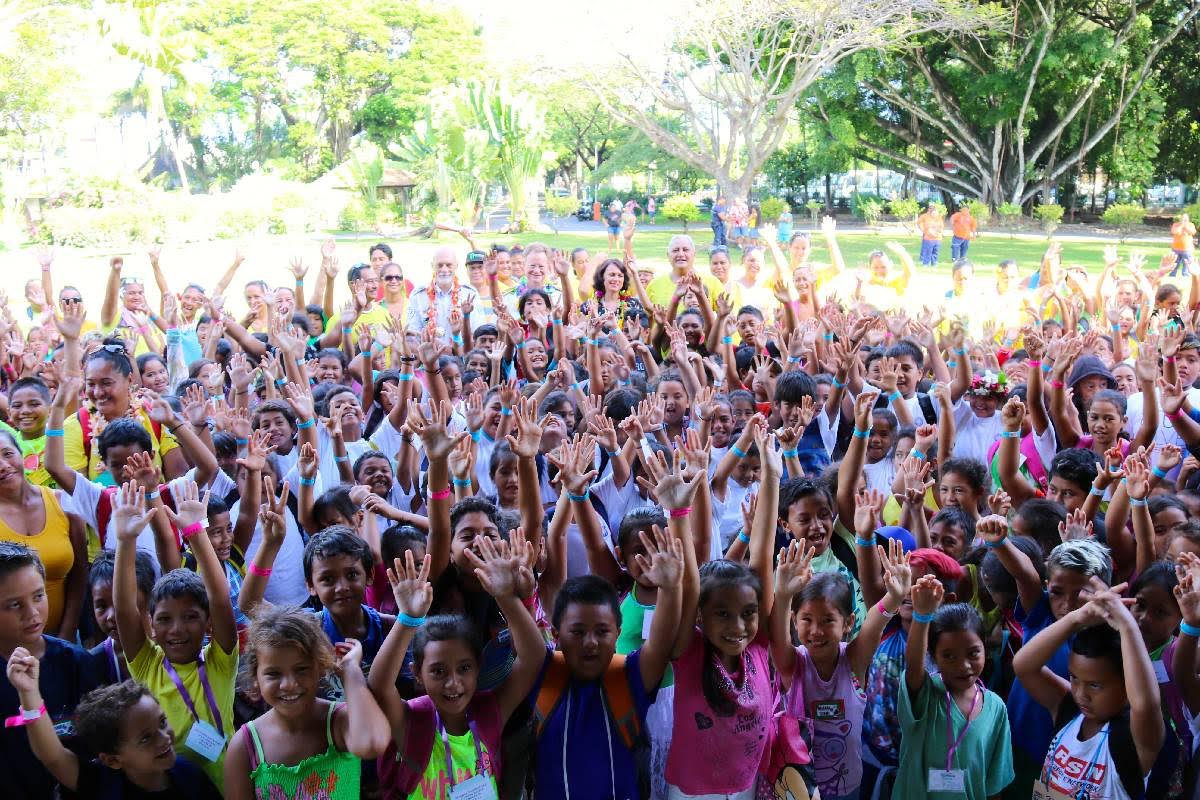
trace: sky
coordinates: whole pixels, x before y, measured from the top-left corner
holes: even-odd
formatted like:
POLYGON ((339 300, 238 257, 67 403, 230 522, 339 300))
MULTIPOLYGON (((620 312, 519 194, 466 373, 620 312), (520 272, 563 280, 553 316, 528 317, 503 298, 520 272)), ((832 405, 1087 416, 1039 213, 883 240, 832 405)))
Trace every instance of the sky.
POLYGON ((608 0, 602 3, 563 2, 559 0, 509 0, 501 4, 492 0, 452 0, 455 4, 483 27, 483 36, 488 43, 489 55, 498 65, 509 66, 532 60, 532 50, 539 48, 557 65, 566 68, 585 65, 598 66, 615 58, 616 47, 638 57, 650 57, 663 46, 671 15, 687 8, 685 0, 608 0))

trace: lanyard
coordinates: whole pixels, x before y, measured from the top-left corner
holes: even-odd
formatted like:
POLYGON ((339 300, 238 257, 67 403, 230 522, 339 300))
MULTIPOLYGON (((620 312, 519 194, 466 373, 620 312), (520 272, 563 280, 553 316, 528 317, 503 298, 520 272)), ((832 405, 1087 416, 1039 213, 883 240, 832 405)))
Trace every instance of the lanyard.
POLYGON ((103 646, 112 665, 114 678, 114 682, 120 682, 127 677, 124 670, 121 667, 120 661, 115 653, 115 649, 112 638, 110 637, 104 641, 103 646))
MULTIPOLYGON (((1110 729, 1110 723, 1106 723, 1100 733, 1098 744, 1091 759, 1081 774, 1080 783, 1087 782, 1088 776, 1092 771, 1105 747, 1110 729)), ((1046 761, 1042 768, 1041 780, 1049 786, 1051 767, 1054 762, 1054 758, 1060 743, 1070 725, 1069 724, 1061 729, 1051 744, 1046 761)), ((1078 742, 1082 724, 1082 718, 1076 731, 1075 738, 1078 742)))
MULTIPOLYGON (((201 684, 218 733, 224 735, 221 715, 210 684, 207 678, 204 662, 203 654, 199 656, 198 673, 201 684)), ((164 666, 192 715, 199 723, 200 719, 192 699, 175 668, 168 659, 164 659, 164 666)))
MULTIPOLYGON (((447 777, 451 788, 456 785, 451 752, 451 748, 446 731, 440 717, 435 710, 435 721, 443 742, 447 777)), ((468 725, 471 732, 476 754, 475 774, 485 774, 486 770, 483 769, 482 756, 477 729, 474 721, 468 714, 468 725)))
POLYGON ((946 740, 949 744, 953 740, 949 745, 946 762, 946 772, 951 770, 954 754, 962 742, 970 725, 977 705, 983 694, 983 687, 977 680, 975 693, 963 727, 956 738, 953 737, 952 707, 952 700, 948 689, 945 695, 947 723, 947 735, 946 740))

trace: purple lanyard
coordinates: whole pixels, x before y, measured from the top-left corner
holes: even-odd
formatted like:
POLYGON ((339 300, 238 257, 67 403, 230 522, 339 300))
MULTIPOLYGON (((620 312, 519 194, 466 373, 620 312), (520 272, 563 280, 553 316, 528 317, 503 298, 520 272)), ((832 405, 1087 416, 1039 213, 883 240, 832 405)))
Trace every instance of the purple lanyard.
POLYGON ((115 654, 115 649, 112 638, 110 637, 104 641, 103 645, 112 665, 114 678, 114 682, 120 682, 130 676, 121 668, 121 662, 115 654))
MULTIPOLYGON (((447 733, 439 716, 435 710, 435 721, 444 745, 444 754, 446 766, 447 778, 451 787, 456 785, 451 753, 451 749, 447 733)), ((478 734, 474 720, 468 715, 468 724, 474 743, 476 754, 475 775, 485 774, 482 765, 482 755, 480 747, 478 734)))
MULTIPOLYGON (((199 658, 198 672, 199 678, 205 693, 206 700, 215 722, 218 733, 224 737, 222 720, 219 709, 206 674, 203 655, 202 653, 199 658)), ((169 660, 164 658, 164 666, 192 715, 197 721, 201 721, 190 694, 184 685, 176 670, 169 660)))
POLYGON ((947 734, 946 741, 949 742, 953 739, 953 743, 949 746, 946 763, 946 772, 951 770, 954 753, 961 744, 970 725, 977 705, 982 697, 983 687, 977 680, 976 685, 976 692, 974 696, 964 725, 957 738, 953 738, 952 702, 949 690, 945 694, 947 722, 947 734))

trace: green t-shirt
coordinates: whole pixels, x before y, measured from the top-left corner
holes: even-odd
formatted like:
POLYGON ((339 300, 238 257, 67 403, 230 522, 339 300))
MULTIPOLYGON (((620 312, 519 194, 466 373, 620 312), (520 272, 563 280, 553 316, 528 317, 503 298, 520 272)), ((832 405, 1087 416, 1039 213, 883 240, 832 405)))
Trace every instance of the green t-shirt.
POLYGON ((16 429, 4 422, 0 422, 0 428, 10 433, 22 450, 26 478, 31 484, 56 489, 57 485, 46 469, 44 463, 45 435, 34 439, 27 439, 16 429))
MULTIPOLYGON (((1008 717, 1004 701, 993 692, 984 690, 982 710, 969 724, 953 756, 950 768, 964 770, 964 792, 928 792, 928 773, 930 769, 945 770, 948 751, 946 689, 939 675, 928 675, 916 698, 910 698, 905 679, 901 674, 898 716, 902 733, 898 772, 892 796, 907 798, 929 797, 933 800, 982 800, 1000 793, 1014 778, 1008 717)), ((953 738, 960 734, 966 721, 955 703, 951 700, 950 708, 953 738)))
MULTIPOLYGON (((409 800, 448 800, 450 782, 446 772, 445 746, 442 737, 435 733, 431 755, 420 782, 409 796, 409 800)), ((477 765, 474 734, 469 731, 460 735, 447 734, 451 752, 451 759, 455 775, 453 779, 455 785, 460 784, 474 776, 477 765)), ((481 740, 479 744, 482 761, 492 787, 493 796, 499 797, 493 770, 490 767, 491 762, 486 745, 481 740)))

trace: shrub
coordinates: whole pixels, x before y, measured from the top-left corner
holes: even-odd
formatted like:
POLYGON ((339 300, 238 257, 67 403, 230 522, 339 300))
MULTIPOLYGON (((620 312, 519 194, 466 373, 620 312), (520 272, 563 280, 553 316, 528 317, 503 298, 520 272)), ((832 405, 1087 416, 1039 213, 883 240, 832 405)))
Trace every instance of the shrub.
POLYGON ((810 198, 805 205, 805 207, 809 212, 811 223, 814 227, 817 225, 819 216, 824 207, 824 202, 816 198, 810 198))
POLYGON ((574 196, 560 196, 547 194, 545 201, 545 207, 552 217, 564 217, 568 216, 576 211, 580 204, 578 198, 574 196))
POLYGON ((668 219, 682 222, 686 231, 689 222, 699 222, 704 218, 704 214, 696 205, 689 195, 678 195, 668 198, 662 205, 658 213, 668 219))
POLYGON ((911 221, 915 219, 920 212, 920 207, 918 201, 913 198, 902 198, 893 200, 888 203, 888 211, 896 218, 902 220, 911 221))
POLYGON ((101 208, 68 206, 47 209, 40 224, 33 233, 36 240, 61 246, 85 247, 110 247, 157 240, 161 238, 164 222, 157 212, 142 204, 132 205, 117 204, 101 208))
POLYGON ((947 210, 944 204, 939 201, 932 201, 927 204, 927 210, 931 210, 936 214, 944 218, 947 214, 947 210))
POLYGON ((1048 237, 1051 236, 1060 224, 1064 214, 1064 209, 1061 205, 1054 203, 1049 203, 1037 206, 1033 210, 1033 215, 1042 225, 1048 237))
POLYGON ((1108 207, 1103 213, 1102 218, 1104 222, 1117 228, 1120 241, 1124 241, 1133 227, 1142 224, 1147 211, 1140 205, 1135 203, 1117 203, 1108 207))
POLYGON ((863 220, 868 225, 873 225, 878 222, 884 208, 884 200, 879 195, 854 192, 851 197, 851 211, 854 216, 863 220))
POLYGON ((217 215, 215 232, 216 238, 235 238, 247 235, 256 231, 260 226, 265 224, 267 217, 265 210, 246 207, 231 207, 223 210, 217 215))
POLYGON ((991 220, 991 211, 987 204, 974 199, 966 200, 964 205, 968 208, 979 226, 983 226, 991 220))
POLYGON ((1181 213, 1187 213, 1190 219, 1195 223, 1200 217, 1200 201, 1184 207, 1181 213))
POLYGON ((1014 225, 1019 222, 1022 215, 1022 209, 1020 205, 1006 202, 1000 204, 997 208, 997 213, 1004 224, 1014 225))
POLYGON ((762 200, 760 204, 760 223, 767 222, 772 223, 777 222, 781 214, 785 211, 789 210, 787 202, 781 198, 769 197, 762 200))

